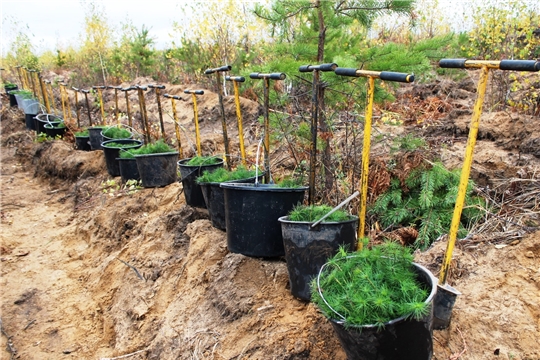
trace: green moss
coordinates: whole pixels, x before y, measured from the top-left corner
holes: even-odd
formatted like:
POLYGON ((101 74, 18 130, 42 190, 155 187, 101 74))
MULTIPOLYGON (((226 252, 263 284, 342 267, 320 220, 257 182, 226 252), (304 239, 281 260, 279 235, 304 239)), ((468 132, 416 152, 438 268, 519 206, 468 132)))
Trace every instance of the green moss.
MULTIPOLYGON (((207 170, 204 171, 202 176, 197 178, 197 183, 219 183, 229 181, 252 178, 256 176, 256 170, 249 170, 243 166, 238 166, 238 168, 234 170, 230 171, 224 168, 219 168, 215 170, 210 172, 207 170)), ((258 174, 261 174, 260 170, 258 174)))
POLYGON ((217 156, 197 156, 192 158, 185 164, 189 166, 194 166, 211 165, 219 163, 221 160, 221 158, 217 156))
POLYGON ((121 128, 114 126, 106 128, 102 131, 102 135, 105 137, 112 139, 124 139, 131 138, 132 134, 131 132, 124 128, 121 128))
MULTIPOLYGON (((328 213, 333 209, 331 206, 325 205, 301 205, 295 207, 288 215, 290 221, 313 222, 318 220, 328 213)), ((346 221, 352 219, 352 217, 346 211, 342 210, 337 210, 324 220, 323 222, 339 222, 346 221)))
POLYGON ((320 277, 320 287, 324 300, 318 290, 316 278, 311 282, 311 290, 312 300, 329 319, 340 319, 331 308, 344 317, 346 326, 357 325, 375 325, 382 328, 386 322, 404 316, 420 319, 428 312, 428 306, 425 302, 429 294, 428 289, 424 288, 417 280, 412 262, 413 258, 411 251, 407 248, 395 243, 387 242, 369 249, 365 245, 361 251, 349 253, 342 249, 328 261, 328 265, 323 270, 320 277))

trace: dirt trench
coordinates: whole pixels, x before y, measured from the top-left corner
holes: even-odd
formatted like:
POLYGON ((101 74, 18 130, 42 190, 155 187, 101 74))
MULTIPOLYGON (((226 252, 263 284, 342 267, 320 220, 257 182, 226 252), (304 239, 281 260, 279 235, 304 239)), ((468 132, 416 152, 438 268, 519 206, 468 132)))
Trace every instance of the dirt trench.
MULTIPOLYGON (((2 109, 1 212, 1 309, 2 331, 0 358, 38 359, 59 358, 88 359, 112 358, 129 355, 128 359, 346 359, 331 327, 313 305, 294 299, 289 292, 286 265, 283 259, 265 260, 228 253, 225 233, 212 227, 206 212, 186 206, 180 182, 159 189, 115 190, 104 184, 108 177, 101 152, 75 152, 71 144, 61 141, 34 144, 32 132, 25 130, 17 111, 2 109)), ((434 332, 434 359, 540 359, 540 267, 540 231, 526 234, 514 242, 497 243, 497 238, 461 244, 456 248, 450 282, 464 294, 457 301, 451 326, 445 330, 434 332)), ((533 154, 510 155, 516 150, 507 150, 490 137, 480 140, 475 165, 476 173, 515 176, 523 167, 537 167, 533 154)), ((457 163, 464 147, 464 137, 450 134, 461 127, 455 118, 448 118, 441 133, 453 140, 440 149, 442 156, 457 163)), ((445 246, 444 241, 438 241, 426 252, 416 254, 416 260, 438 274, 445 246)), ((220 123, 207 122, 204 126, 207 134, 216 133, 220 123)))

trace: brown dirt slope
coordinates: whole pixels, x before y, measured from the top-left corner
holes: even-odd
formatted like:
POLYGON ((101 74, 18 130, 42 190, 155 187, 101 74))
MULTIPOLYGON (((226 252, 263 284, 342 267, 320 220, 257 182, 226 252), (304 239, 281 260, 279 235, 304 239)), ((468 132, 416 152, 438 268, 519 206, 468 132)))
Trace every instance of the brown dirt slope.
MULTIPOLYGON (((212 227, 206 212, 186 206, 180 182, 161 188, 132 190, 105 183, 108 179, 101 153, 76 151, 63 141, 34 144, 32 134, 23 128, 20 111, 2 109, 1 232, 0 238, 2 347, 1 358, 40 359, 54 358, 95 359, 130 355, 128 359, 346 359, 329 323, 310 305, 295 299, 289 293, 285 261, 251 258, 227 252, 225 233, 212 227)), ((536 231, 511 242, 483 239, 461 243, 455 251, 450 282, 464 294, 458 298, 450 329, 434 332, 434 359, 540 359, 540 267, 540 232, 536 231)), ((533 153, 511 155, 519 145, 506 145, 487 138, 480 141, 474 166, 477 174, 486 173, 486 184, 491 182, 495 174, 513 176, 525 167, 537 168, 533 153)), ((449 134, 460 126, 455 116, 441 121, 438 136, 450 138, 439 151, 450 161, 459 162, 465 142, 463 137, 449 134)), ((428 251, 417 254, 417 261, 429 267, 437 275, 446 243, 439 241, 428 251)), ((219 121, 203 123, 205 134, 219 134, 219 121)), ((519 136, 521 127, 505 137, 519 136)), ((502 113, 493 118, 508 119, 502 113)))

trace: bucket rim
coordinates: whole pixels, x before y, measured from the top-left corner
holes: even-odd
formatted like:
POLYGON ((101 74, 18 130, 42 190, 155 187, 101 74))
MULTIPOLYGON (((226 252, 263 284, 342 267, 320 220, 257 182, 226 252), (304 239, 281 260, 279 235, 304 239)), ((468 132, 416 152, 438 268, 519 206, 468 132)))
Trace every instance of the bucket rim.
POLYGON ((194 158, 192 157, 190 158, 188 158, 182 159, 177 162, 178 166, 184 167, 187 168, 195 168, 206 167, 223 165, 224 163, 224 159, 220 158, 218 158, 219 161, 215 163, 210 164, 196 165, 190 165, 184 164, 194 158))
MULTIPOLYGON (((139 154, 134 156, 135 159, 138 159, 150 157, 169 156, 178 156, 179 152, 177 151, 173 151, 175 152, 167 152, 148 154, 139 154)), ((125 140, 127 140, 126 138, 125 140)))
MULTIPOLYGON (((316 226, 325 225, 346 224, 358 221, 359 220, 358 216, 354 215, 348 215, 352 217, 351 219, 337 222, 328 221, 324 221, 322 222, 318 225, 316 226)), ((278 218, 278 220, 283 224, 296 224, 307 225, 311 226, 314 222, 304 221, 293 221, 288 219, 288 215, 278 218)))
POLYGON ((101 144, 102 147, 110 149, 122 149, 126 148, 130 149, 137 146, 142 146, 143 142, 139 140, 133 139, 115 139, 111 140, 103 141, 101 144), (133 143, 133 147, 121 147, 123 148, 107 146, 111 143, 122 143, 126 144, 133 143))
POLYGON ((296 188, 279 187, 275 184, 264 184, 234 183, 220 183, 220 187, 225 189, 247 191, 272 192, 305 192, 308 188, 307 186, 295 187, 296 188))

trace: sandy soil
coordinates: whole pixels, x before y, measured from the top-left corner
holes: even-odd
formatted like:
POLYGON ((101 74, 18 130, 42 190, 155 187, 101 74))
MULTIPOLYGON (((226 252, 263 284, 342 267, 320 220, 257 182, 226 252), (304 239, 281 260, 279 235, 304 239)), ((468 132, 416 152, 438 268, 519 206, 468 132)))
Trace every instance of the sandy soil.
MULTIPOLYGON (((212 227, 207 212, 186 206, 180 182, 158 189, 142 189, 132 192, 121 188, 105 194, 102 183, 108 179, 102 153, 74 151, 72 144, 62 141, 35 143, 31 132, 24 130, 20 111, 2 109, 1 215, 0 256, 1 312, 2 330, 0 359, 96 359, 121 357, 131 359, 346 359, 330 325, 313 306, 293 298, 289 291, 286 264, 282 259, 261 260, 227 252, 225 233, 212 227)), ((463 293, 457 301, 449 329, 434 332, 434 359, 540 359, 540 232, 528 231, 512 242, 490 238, 461 243, 455 250, 450 283, 463 293)), ((475 158, 473 176, 482 184, 492 186, 495 179, 516 177, 524 169, 539 171, 538 147, 524 145, 538 142, 538 120, 501 113, 486 114, 475 158)), ((450 164, 460 164, 464 151, 468 113, 449 117, 429 130, 432 137, 445 138, 440 155, 450 164)), ((211 152, 222 145, 215 95, 208 92, 207 103, 201 102, 205 151, 211 152)), ((416 254, 417 261, 438 274, 445 247, 445 241, 438 241, 426 252, 416 254)), ((192 106, 189 102, 179 102, 179 111, 186 134, 191 134, 192 106)), ((259 108, 255 103, 243 98, 246 124, 255 123, 259 108)), ((234 123, 234 105, 229 97, 227 109, 230 121, 234 123)), ((173 122, 166 119, 168 134, 174 134, 173 122)), ((193 151, 192 143, 184 142, 186 152, 193 151)), ((178 94, 186 87, 173 88, 169 93, 178 94)))

